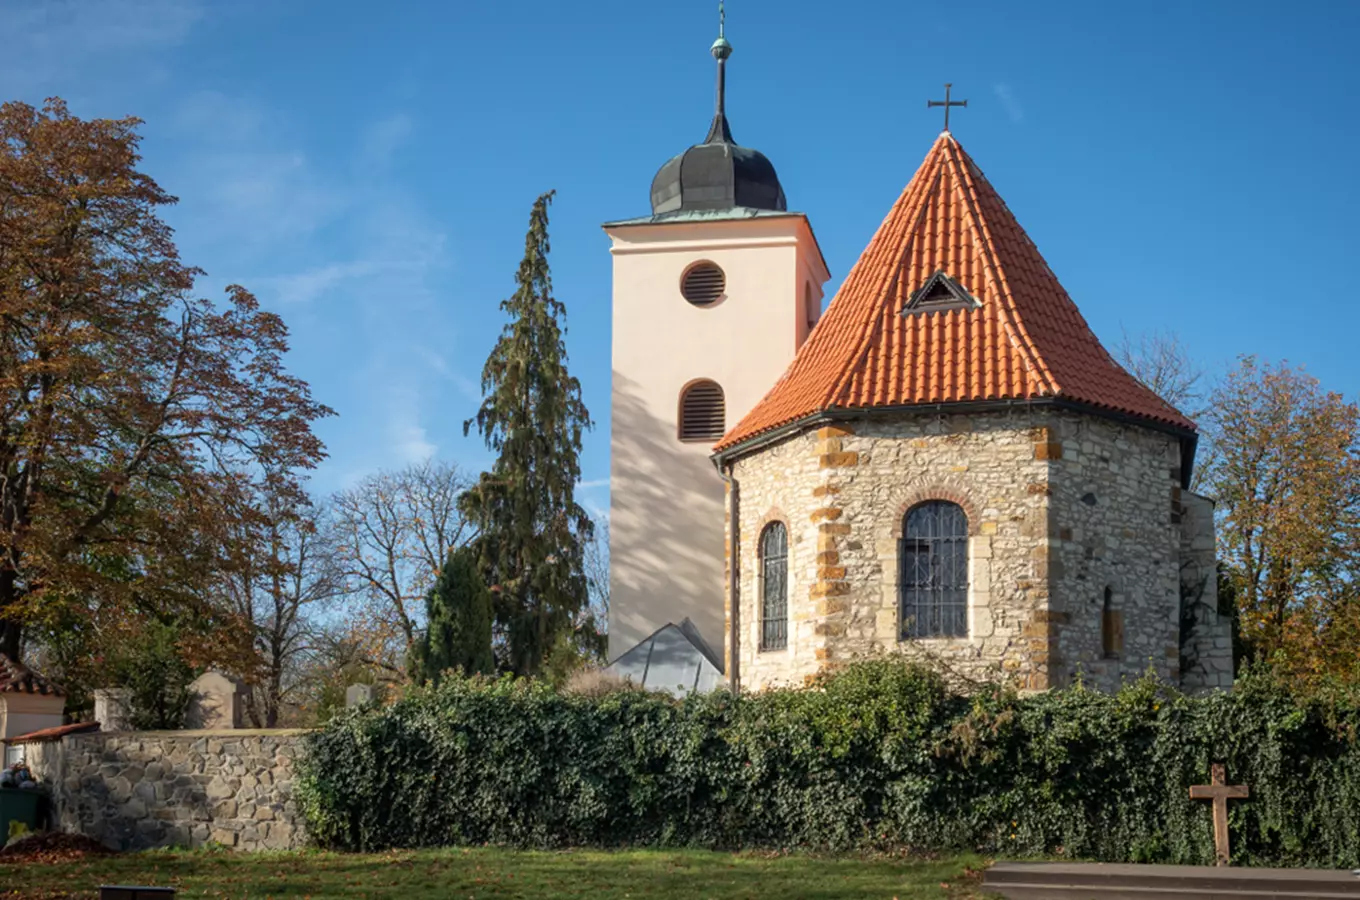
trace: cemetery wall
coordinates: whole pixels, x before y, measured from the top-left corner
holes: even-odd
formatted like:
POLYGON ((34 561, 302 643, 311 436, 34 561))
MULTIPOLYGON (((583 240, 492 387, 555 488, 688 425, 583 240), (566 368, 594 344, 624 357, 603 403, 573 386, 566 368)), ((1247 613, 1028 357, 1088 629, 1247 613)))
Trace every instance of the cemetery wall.
POLYGON ((293 849, 305 843, 303 820, 293 795, 295 761, 302 751, 303 730, 224 730, 165 732, 99 732, 65 736, 60 742, 26 745, 26 756, 37 777, 51 785, 58 829, 82 833, 123 851, 170 846, 200 847, 211 842, 242 850, 293 849))

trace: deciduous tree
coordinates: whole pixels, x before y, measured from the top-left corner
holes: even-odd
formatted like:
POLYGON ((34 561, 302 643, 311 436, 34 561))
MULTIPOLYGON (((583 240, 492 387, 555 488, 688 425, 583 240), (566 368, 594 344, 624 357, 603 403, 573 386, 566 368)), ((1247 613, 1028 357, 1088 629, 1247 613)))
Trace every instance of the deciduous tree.
POLYGON ((253 672, 243 672, 251 686, 248 711, 257 727, 277 728, 287 706, 291 705, 303 658, 315 651, 312 616, 343 593, 343 578, 330 542, 325 509, 275 496, 267 484, 258 489, 253 501, 257 515, 254 522, 244 515, 225 568, 221 586, 241 620, 250 628, 257 662, 253 672))
POLYGON ((463 505, 479 532, 476 544, 483 570, 497 595, 496 612, 511 669, 522 676, 536 674, 559 638, 574 631, 588 602, 588 584, 583 568, 584 548, 592 533, 592 520, 574 498, 583 432, 592 426, 577 380, 568 373, 564 333, 565 305, 553 295, 549 264, 548 209, 553 193, 541 195, 533 206, 514 294, 500 305, 509 320, 485 365, 482 378, 483 402, 475 417, 464 424, 466 433, 475 427, 498 459, 465 496, 463 505))
POLYGON ((1239 604, 1242 636, 1258 657, 1281 660, 1299 675, 1338 674, 1340 666, 1360 675, 1356 662, 1356 641, 1360 634, 1360 407, 1337 393, 1323 390, 1316 379, 1299 369, 1245 357, 1213 393, 1209 420, 1217 452, 1205 486, 1218 502, 1220 556, 1239 604))
POLYGON ((458 501, 470 483, 453 463, 430 460, 392 472, 380 472, 335 495, 331 501, 333 520, 333 550, 348 589, 360 602, 351 612, 351 637, 360 641, 370 662, 394 672, 404 670, 404 662, 413 650, 422 626, 422 601, 451 550, 466 543, 473 531, 458 501))
POLYGON ((312 400, 306 383, 284 370, 287 331, 279 316, 263 311, 248 290, 232 285, 222 308, 192 293, 199 271, 183 263, 158 210, 176 201, 138 168, 138 119, 84 120, 73 117, 59 99, 39 110, 20 102, 0 105, 0 652, 18 656, 25 626, 71 613, 88 599, 180 602, 211 579, 225 535, 222 497, 240 489, 237 472, 259 467, 286 473, 278 490, 300 496, 299 475, 325 456, 310 424, 331 411, 312 400))
POLYGON ((1115 350, 1115 356, 1127 371, 1166 401, 1191 418, 1196 420, 1204 411, 1204 369, 1194 361, 1179 335, 1169 331, 1156 331, 1141 335, 1135 339, 1125 332, 1115 350))

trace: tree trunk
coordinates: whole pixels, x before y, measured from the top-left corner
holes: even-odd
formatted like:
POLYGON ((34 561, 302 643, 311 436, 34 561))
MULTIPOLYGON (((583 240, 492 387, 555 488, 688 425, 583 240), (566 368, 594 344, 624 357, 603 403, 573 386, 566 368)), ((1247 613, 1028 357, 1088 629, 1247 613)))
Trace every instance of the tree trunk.
POLYGON ((22 631, 21 623, 5 615, 5 611, 14 609, 19 598, 16 573, 12 570, 0 570, 0 652, 15 661, 19 661, 22 631))

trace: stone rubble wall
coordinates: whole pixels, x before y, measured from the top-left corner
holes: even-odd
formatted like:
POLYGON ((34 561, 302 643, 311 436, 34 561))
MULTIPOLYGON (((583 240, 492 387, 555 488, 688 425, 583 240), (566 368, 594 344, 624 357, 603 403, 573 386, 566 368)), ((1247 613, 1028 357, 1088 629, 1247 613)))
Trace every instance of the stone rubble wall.
POLYGON ((1217 572, 1213 501, 1187 491, 1182 498, 1181 529, 1181 576, 1183 612, 1193 612, 1182 633, 1182 686, 1188 693, 1231 688, 1234 676, 1231 619, 1218 613, 1217 572))
MULTIPOLYGON (((1212 507, 1187 514, 1198 499, 1181 490, 1179 438, 1153 429, 1074 412, 1021 408, 989 413, 876 416, 805 430, 737 460, 734 473, 739 485, 737 652, 742 689, 803 683, 816 672, 842 662, 893 652, 919 658, 965 680, 1005 681, 1027 691, 1082 682, 1108 691, 1151 670, 1175 684, 1182 676, 1182 582, 1188 567, 1213 571, 1212 507), (962 505, 970 523, 968 637, 901 641, 898 557, 903 517, 912 505, 935 498, 962 505), (788 587, 789 639, 784 649, 760 648, 762 589, 759 555, 760 533, 773 520, 785 523, 789 537, 788 587), (1106 621, 1113 623, 1119 646, 1105 647, 1106 621)), ((1186 687, 1231 686, 1231 659, 1221 657, 1226 633, 1203 605, 1190 648, 1203 661, 1185 681, 1186 687)))
POLYGON ((1047 436, 1038 413, 1017 411, 971 415, 926 415, 872 418, 809 430, 738 461, 734 470, 740 486, 740 638, 741 682, 744 689, 799 683, 826 665, 893 652, 922 656, 969 680, 1005 680, 1030 689, 1048 688, 1047 651, 1048 590, 1040 555, 1047 542, 1047 481, 1049 465, 1041 445, 1047 436), (898 546, 904 514, 913 504, 930 499, 952 500, 964 507, 969 519, 969 637, 899 641, 898 546), (757 545, 762 528, 775 518, 785 522, 789 530, 789 644, 786 650, 759 650, 761 587, 757 545))
POLYGON ((1109 691, 1151 670, 1170 683, 1179 682, 1180 630, 1180 536, 1175 505, 1180 499, 1180 449, 1177 437, 1143 427, 1075 413, 1052 415, 1054 448, 1049 479, 1051 519, 1049 534, 1054 643, 1051 661, 1058 683, 1071 683, 1079 678, 1086 685, 1109 691), (1106 587, 1111 591, 1111 611, 1121 624, 1122 641, 1107 655, 1103 637, 1106 587))
POLYGON ((211 842, 242 850, 280 850, 301 847, 305 841, 304 821, 293 794, 295 761, 301 753, 304 730, 226 730, 222 731, 88 733, 68 736, 57 742, 29 747, 36 775, 53 786, 57 825, 63 831, 83 833, 122 851, 160 847, 199 847, 211 842))

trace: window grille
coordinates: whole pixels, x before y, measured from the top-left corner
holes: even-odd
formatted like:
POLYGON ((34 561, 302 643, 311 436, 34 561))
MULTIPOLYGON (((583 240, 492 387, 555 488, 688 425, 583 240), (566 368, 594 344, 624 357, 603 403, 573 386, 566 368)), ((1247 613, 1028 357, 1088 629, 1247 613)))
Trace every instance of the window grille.
POLYGON ((682 278, 681 287, 682 294, 687 301, 696 306, 708 306, 720 299, 725 289, 725 273, 716 264, 705 262, 696 265, 687 270, 682 278))
POLYGON ((787 648, 788 620, 787 590, 788 552, 787 530, 781 522, 775 522, 768 525, 762 533, 760 543, 760 568, 762 591, 762 609, 760 650, 776 650, 787 648))
POLYGON ((902 639, 933 637, 966 637, 968 632, 967 613, 968 571, 968 526, 966 514, 959 505, 945 501, 928 501, 912 508, 905 516, 899 555, 899 587, 902 639))
POLYGON ((680 407, 679 438, 683 441, 702 441, 715 442, 725 434, 725 401, 722 389, 713 381, 700 381, 691 385, 682 393, 680 407))

